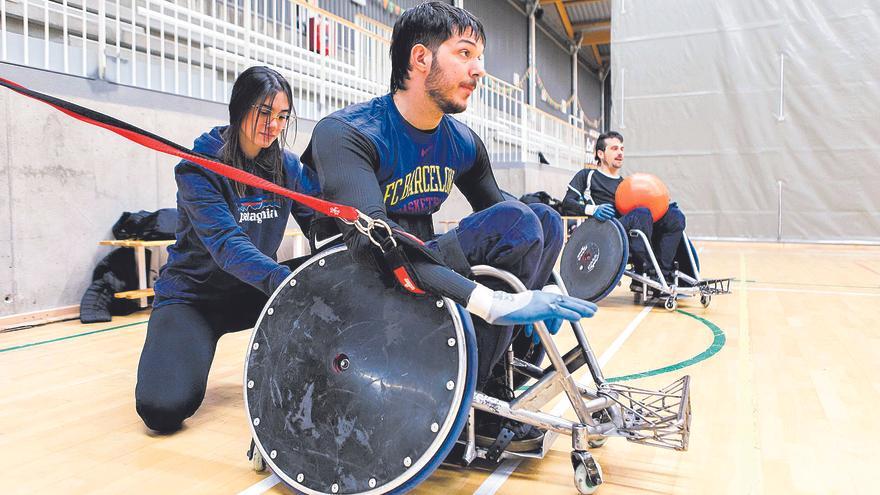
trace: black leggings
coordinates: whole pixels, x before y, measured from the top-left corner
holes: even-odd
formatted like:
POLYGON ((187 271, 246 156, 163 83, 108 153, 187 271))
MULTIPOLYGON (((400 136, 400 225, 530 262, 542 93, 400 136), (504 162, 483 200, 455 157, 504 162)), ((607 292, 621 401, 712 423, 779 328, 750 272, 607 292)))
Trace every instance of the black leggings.
POLYGON ((161 432, 171 432, 180 428, 184 420, 194 414, 204 399, 209 371, 219 338, 226 333, 248 329, 253 326, 268 298, 259 291, 254 291, 227 298, 222 303, 202 304, 173 304, 154 309, 149 319, 147 333, 138 368, 136 390, 136 410, 149 428, 161 432))

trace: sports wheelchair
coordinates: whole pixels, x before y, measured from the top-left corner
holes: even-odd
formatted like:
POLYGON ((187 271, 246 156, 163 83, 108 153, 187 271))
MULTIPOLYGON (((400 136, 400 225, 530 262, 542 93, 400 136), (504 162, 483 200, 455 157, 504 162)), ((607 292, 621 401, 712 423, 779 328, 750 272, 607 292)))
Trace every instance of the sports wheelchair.
POLYGON ((616 218, 601 222, 592 217, 564 217, 567 226, 571 228, 560 262, 560 272, 572 295, 595 303, 609 294, 619 283, 624 274, 641 285, 641 290, 634 293, 635 303, 651 304, 656 299, 662 299, 666 310, 673 311, 677 308, 678 298, 699 296, 702 306, 708 308, 714 295, 730 293, 730 278, 703 279, 700 274, 700 264, 697 251, 686 233, 682 233, 683 238, 676 253, 672 280, 668 280, 664 277, 648 237, 641 230, 633 229, 627 232, 616 218), (629 263, 629 238, 641 238, 646 246, 651 266, 636 267, 629 263))
MULTIPOLYGON (((578 344, 563 355, 542 322, 534 326, 551 364, 545 369, 519 358, 511 347, 503 361, 509 387, 528 380, 527 389, 508 401, 476 391, 477 360, 475 330, 469 314, 448 298, 408 295, 384 282, 372 268, 353 262, 343 245, 320 252, 298 267, 272 295, 258 320, 248 348, 244 378, 245 405, 253 439, 249 453, 256 469, 269 468, 291 489, 308 494, 370 494, 407 492, 429 476, 443 461, 467 465, 479 458, 494 460, 522 456, 542 458, 558 434, 571 436, 574 482, 580 494, 594 493, 603 482, 603 472, 589 451, 615 435, 632 442, 678 450, 687 450, 691 415, 688 375, 657 392, 607 382, 579 322, 569 324, 578 344), (542 443, 534 452, 493 451, 475 443, 475 409, 547 430, 542 443), (579 418, 574 422, 541 410, 561 392, 579 418), (573 374, 585 365, 589 371, 589 384, 576 381, 573 374)), ((473 267, 475 275, 499 279, 516 291, 527 290, 513 275, 487 266, 473 267)), ((553 278, 562 293, 567 293, 563 280, 556 273, 553 278)))

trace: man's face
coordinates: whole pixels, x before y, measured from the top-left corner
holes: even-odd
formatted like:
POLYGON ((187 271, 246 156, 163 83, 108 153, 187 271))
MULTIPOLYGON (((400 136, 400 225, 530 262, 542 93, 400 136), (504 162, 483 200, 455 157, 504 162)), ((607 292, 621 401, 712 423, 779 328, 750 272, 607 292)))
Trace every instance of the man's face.
POLYGON ((611 168, 619 170, 623 166, 624 152, 624 147, 622 142, 616 138, 609 138, 605 140, 605 151, 598 151, 598 155, 601 161, 611 168))
POLYGON ((484 44, 476 38, 472 32, 469 30, 461 35, 454 35, 439 46, 433 59, 430 71, 425 82, 426 91, 442 112, 449 114, 461 113, 467 109, 468 99, 476 88, 479 80, 485 75, 482 59, 484 44))

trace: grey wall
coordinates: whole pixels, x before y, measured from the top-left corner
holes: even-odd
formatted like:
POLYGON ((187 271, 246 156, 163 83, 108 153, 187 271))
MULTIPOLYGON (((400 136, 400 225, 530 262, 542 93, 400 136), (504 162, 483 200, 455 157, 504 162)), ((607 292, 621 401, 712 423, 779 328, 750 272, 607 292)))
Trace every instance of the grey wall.
MULTIPOLYGON (((173 177, 175 158, 145 149, 109 132, 72 119, 46 105, 1 88, 0 93, 0 300, 0 316, 22 313, 78 304, 84 290, 90 282, 92 268, 111 249, 96 245, 100 240, 113 238, 110 229, 123 211, 151 210, 175 206, 176 188, 173 177)), ((227 120, 226 105, 120 86, 100 81, 62 75, 0 63, 0 76, 34 89, 80 104, 121 119, 187 146, 204 131, 227 120)), ((300 125, 301 132, 294 149, 300 152, 306 145, 312 125, 307 122, 300 125)))
POLYGON ((600 120, 601 108, 601 82, 598 77, 580 63, 578 66, 578 98, 587 118, 591 120, 600 120))
MULTIPOLYGON (((357 14, 363 15, 392 27, 398 16, 388 12, 383 8, 381 2, 374 0, 365 0, 363 6, 349 0, 322 0, 318 2, 319 7, 343 18, 353 22, 357 14)), ((403 8, 409 8, 424 2, 426 0, 393 0, 403 8)))
MULTIPOLYGON (((572 94, 571 81, 571 56, 540 29, 536 29, 536 64, 538 72, 550 97, 557 101, 565 100, 572 94)), ((565 118, 563 114, 541 98, 540 86, 538 86, 536 97, 536 107, 554 116, 565 118)))
POLYGON ((528 19, 523 13, 506 0, 487 0, 481 1, 465 0, 464 7, 480 19, 483 24, 488 38, 484 56, 486 70, 493 76, 512 84, 514 80, 513 75, 515 73, 522 77, 528 67, 528 19))

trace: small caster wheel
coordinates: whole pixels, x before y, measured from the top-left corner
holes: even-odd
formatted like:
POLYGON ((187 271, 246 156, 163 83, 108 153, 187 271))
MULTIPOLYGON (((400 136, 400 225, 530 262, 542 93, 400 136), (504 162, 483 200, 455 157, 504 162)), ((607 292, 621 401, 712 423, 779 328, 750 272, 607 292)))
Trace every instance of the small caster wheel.
POLYGON ((252 464, 254 471, 259 472, 264 472, 267 470, 267 466, 263 457, 261 453, 258 449, 255 449, 252 460, 252 464))
POLYGON ((260 451, 256 446, 254 440, 252 440, 250 448, 247 453, 247 455, 250 460, 252 464, 252 468, 257 472, 263 472, 267 470, 267 466, 263 457, 260 451))
POLYGON ((675 311, 677 307, 677 302, 675 298, 676 297, 670 296, 665 299, 664 306, 666 310, 671 311, 675 311))
POLYGON ((708 308, 710 304, 712 299, 711 295, 702 295, 700 299, 701 304, 704 308, 708 308))
POLYGON ((590 437, 587 442, 588 446, 592 449, 596 449, 600 448, 604 446, 608 439, 608 437, 602 436, 596 436, 594 437, 590 437))
POLYGON ((574 470, 574 483, 579 493, 585 495, 589 495, 595 493, 603 482, 603 474, 600 466, 588 452, 573 452, 571 457, 574 470))

